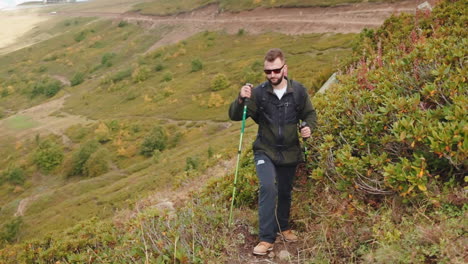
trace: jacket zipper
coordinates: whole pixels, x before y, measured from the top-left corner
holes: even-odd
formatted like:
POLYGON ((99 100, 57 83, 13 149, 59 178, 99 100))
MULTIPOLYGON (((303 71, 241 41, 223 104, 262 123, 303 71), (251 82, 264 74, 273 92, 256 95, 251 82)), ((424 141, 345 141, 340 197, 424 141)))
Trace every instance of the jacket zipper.
MULTIPOLYGON (((283 145, 284 141, 283 131, 284 121, 287 112, 287 108, 289 104, 287 101, 286 103, 282 105, 284 109, 283 116, 283 118, 282 119, 278 117, 278 134, 279 140, 278 140, 281 145, 283 145)), ((284 94, 283 97, 284 99, 284 94)), ((281 103, 281 100, 280 101, 281 103)))

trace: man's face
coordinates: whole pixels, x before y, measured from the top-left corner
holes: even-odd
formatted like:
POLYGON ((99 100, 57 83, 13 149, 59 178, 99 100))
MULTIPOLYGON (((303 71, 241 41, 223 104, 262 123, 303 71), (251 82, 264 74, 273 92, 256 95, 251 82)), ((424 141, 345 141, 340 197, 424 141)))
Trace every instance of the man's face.
POLYGON ((272 62, 266 61, 264 63, 264 71, 269 82, 273 85, 279 85, 282 81, 284 77, 284 74, 287 68, 287 64, 286 66, 279 57, 272 62))

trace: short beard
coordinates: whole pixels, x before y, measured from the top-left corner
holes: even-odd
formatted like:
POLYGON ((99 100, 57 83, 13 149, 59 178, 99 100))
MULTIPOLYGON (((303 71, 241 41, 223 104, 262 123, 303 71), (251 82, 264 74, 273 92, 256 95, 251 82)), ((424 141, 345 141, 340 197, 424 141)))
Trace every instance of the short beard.
POLYGON ((282 74, 280 78, 279 77, 277 82, 272 82, 270 78, 267 78, 270 84, 275 86, 280 84, 282 81, 284 77, 284 74, 282 74))

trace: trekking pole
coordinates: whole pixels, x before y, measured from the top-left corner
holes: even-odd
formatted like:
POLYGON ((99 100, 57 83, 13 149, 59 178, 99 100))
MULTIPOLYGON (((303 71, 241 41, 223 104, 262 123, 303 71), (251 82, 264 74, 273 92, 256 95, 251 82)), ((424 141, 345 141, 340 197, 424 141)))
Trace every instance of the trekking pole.
MULTIPOLYGON (((232 195, 231 199, 231 203, 230 210, 228 226, 231 226, 232 222, 232 214, 234 203, 236 191, 237 183, 237 179, 239 167, 240 157, 241 153, 243 136, 245 127, 246 116, 247 110, 247 106, 248 98, 244 98, 244 103, 242 119, 241 131, 240 135, 239 146, 238 150, 236 167, 235 172, 234 183, 232 195)), ((251 84, 247 83, 246 85, 252 86, 251 84)))
MULTIPOLYGON (((307 145, 306 143, 308 138, 303 138, 303 150, 304 154, 305 162, 307 162, 308 152, 307 145)), ((305 121, 304 121, 302 121, 300 125, 300 130, 308 125, 307 124, 305 121)))

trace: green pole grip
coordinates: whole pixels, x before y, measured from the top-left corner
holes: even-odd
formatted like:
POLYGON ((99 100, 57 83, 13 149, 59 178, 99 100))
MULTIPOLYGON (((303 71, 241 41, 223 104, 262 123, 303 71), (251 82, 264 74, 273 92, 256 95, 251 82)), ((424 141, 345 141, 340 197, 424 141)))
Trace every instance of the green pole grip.
POLYGON ((243 110, 242 121, 240 137, 238 150, 237 157, 236 168, 235 173, 233 190, 231 200, 230 213, 229 215, 228 226, 232 226, 232 214, 234 203, 237 185, 238 172, 239 168, 240 158, 242 147, 243 136, 245 128, 246 115, 247 111, 247 98, 245 98, 244 101, 244 106, 243 110))

